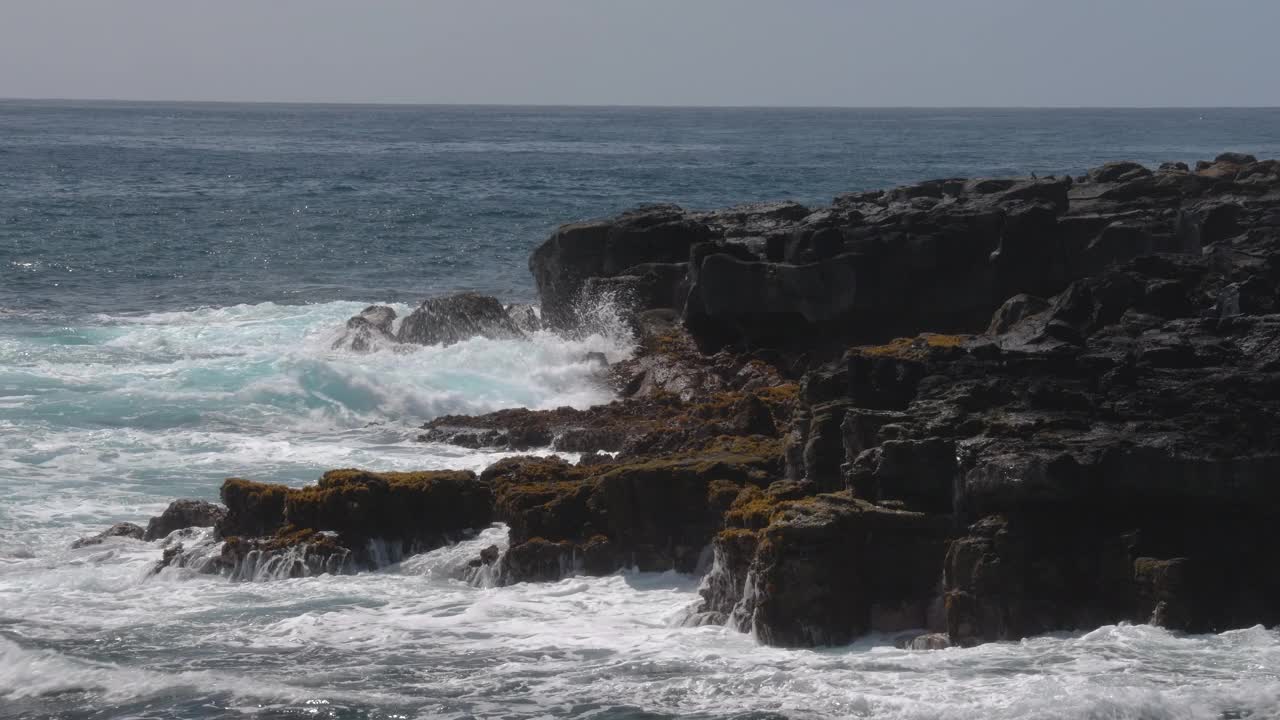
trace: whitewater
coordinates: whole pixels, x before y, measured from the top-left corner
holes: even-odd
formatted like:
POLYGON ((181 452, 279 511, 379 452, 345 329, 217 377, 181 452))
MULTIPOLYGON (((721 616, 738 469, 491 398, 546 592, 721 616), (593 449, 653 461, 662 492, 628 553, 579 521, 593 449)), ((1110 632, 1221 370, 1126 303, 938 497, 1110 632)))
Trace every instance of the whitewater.
POLYGON ((900 110, 388 107, 0 101, 0 719, 549 718, 875 718, 1165 720, 1280 717, 1280 633, 1259 627, 1200 637, 1129 625, 964 649, 907 652, 883 635, 847 647, 803 650, 770 649, 735 631, 686 623, 700 577, 634 573, 495 588, 465 567, 481 548, 506 543, 502 527, 376 572, 243 583, 173 568, 148 578, 162 545, 116 538, 74 551, 70 543, 121 521, 144 523, 177 497, 212 500, 228 475, 300 486, 339 466, 379 470, 482 469, 502 455, 416 441, 420 424, 442 414, 590 405, 611 399, 587 353, 618 361, 632 349, 608 321, 571 340, 542 332, 522 341, 484 340, 357 355, 331 349, 346 319, 373 302, 389 303, 402 315, 426 296, 470 289, 514 302, 535 302, 528 255, 558 223, 609 215, 647 201, 703 208, 787 198, 814 205, 841 193, 942 177, 1074 174, 1112 159, 1196 161, 1230 148, 1280 157, 1280 110, 900 110))
POLYGON ((636 573, 501 587, 468 574, 466 563, 489 544, 505 545, 505 528, 493 526, 474 539, 410 559, 379 572, 245 583, 172 568, 149 578, 161 545, 119 538, 73 551, 71 542, 119 521, 144 521, 176 497, 215 499, 220 479, 234 475, 301 486, 331 467, 481 469, 502 455, 415 441, 418 424, 439 413, 480 412, 506 407, 586 406, 610 399, 584 354, 603 351, 614 362, 631 352, 624 333, 601 332, 570 340, 547 333, 513 341, 472 340, 454 345, 358 355, 330 348, 336 333, 362 302, 289 306, 271 303, 189 311, 81 318, 79 322, 11 314, 0 317, 0 493, 0 717, 272 717, 393 718, 548 717, 1045 718, 1203 718, 1280 716, 1280 635, 1261 627, 1191 638, 1144 626, 1112 626, 1091 632, 940 651, 897 650, 893 637, 869 637, 850 647, 810 650, 766 649, 745 633, 687 624, 700 580, 692 575, 636 573))

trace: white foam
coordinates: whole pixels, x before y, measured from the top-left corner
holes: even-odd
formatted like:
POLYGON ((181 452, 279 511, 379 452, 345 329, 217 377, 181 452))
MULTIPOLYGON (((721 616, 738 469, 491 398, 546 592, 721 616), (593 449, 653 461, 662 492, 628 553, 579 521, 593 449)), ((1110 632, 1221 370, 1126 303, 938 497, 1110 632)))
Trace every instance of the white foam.
POLYGON ((1189 638, 1138 625, 938 652, 898 651, 888 638, 869 638, 847 649, 789 650, 761 647, 748 635, 718 626, 682 627, 699 579, 671 574, 627 574, 494 588, 491 567, 470 565, 484 547, 506 545, 502 528, 374 572, 243 583, 176 569, 149 578, 160 544, 116 539, 74 551, 69 542, 118 520, 144 521, 176 496, 212 497, 222 477, 234 474, 297 484, 313 481, 323 469, 347 465, 384 469, 483 468, 499 455, 414 441, 418 423, 435 413, 595 403, 608 396, 593 382, 588 350, 620 360, 630 349, 609 324, 574 341, 541 332, 525 342, 475 340, 448 347, 361 355, 331 350, 332 331, 365 303, 305 306, 262 305, 99 319, 91 326, 0 338, 0 584, 0 715, 142 715, 181 705, 185 714, 220 717, 255 712, 422 717, 532 717, 631 714, 829 718, 1069 718, 1154 720, 1276 716, 1280 701, 1280 634, 1260 628, 1189 638))

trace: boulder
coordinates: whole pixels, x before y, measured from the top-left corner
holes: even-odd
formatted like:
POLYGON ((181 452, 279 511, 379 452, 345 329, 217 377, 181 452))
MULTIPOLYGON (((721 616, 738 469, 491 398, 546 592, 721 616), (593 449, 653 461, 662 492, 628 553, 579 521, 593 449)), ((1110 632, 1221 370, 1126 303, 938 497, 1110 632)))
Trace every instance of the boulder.
POLYGON ((180 547, 167 555, 157 568, 184 567, 241 580, 261 580, 375 569, 460 539, 491 524, 493 506, 491 489, 471 472, 455 471, 376 473, 352 468, 326 472, 314 486, 295 488, 234 478, 225 481, 220 492, 228 510, 218 523, 219 549, 213 553, 208 546, 180 547))
POLYGON ((395 310, 387 306, 369 306, 360 313, 347 321, 344 331, 333 343, 333 349, 344 349, 356 352, 370 352, 397 342, 391 331, 396 315, 395 310))
POLYGON ((160 516, 154 517, 149 521, 143 539, 149 541, 164 538, 174 531, 194 527, 213 527, 221 522, 227 514, 226 508, 206 501, 185 499, 172 502, 160 516))
POLYGON ((327 471, 316 485, 288 491, 284 504, 284 522, 291 527, 335 532, 348 544, 373 539, 400 543, 405 554, 439 546, 465 531, 487 527, 492 521, 492 497, 487 487, 476 480, 475 474, 467 471, 405 472, 377 473, 353 469, 327 471))
POLYGON ((1224 152, 1215 157, 1214 163, 1228 163, 1242 166, 1259 162, 1255 155, 1236 152, 1224 152))
POLYGON ((476 293, 465 292, 426 299, 402 321, 397 336, 398 342, 425 345, 449 345, 478 336, 493 339, 510 339, 523 337, 523 333, 512 320, 503 306, 496 298, 476 293))
POLYGON ((95 535, 78 539, 71 544, 72 550, 101 544, 111 537, 123 537, 135 540, 143 540, 146 531, 141 527, 131 522, 118 523, 95 535))
POLYGON ((544 326, 538 308, 532 305, 524 304, 511 304, 506 306, 505 310, 513 325, 522 333, 531 334, 542 330, 544 326))
POLYGON ((1108 162, 1100 167, 1089 170, 1087 174, 1089 181, 1096 183, 1122 182, 1151 175, 1151 171, 1139 163, 1127 161, 1108 162))
POLYGON ((228 478, 220 488, 220 498, 228 510, 216 527, 218 534, 224 538, 241 536, 256 537, 273 535, 284 526, 284 508, 285 498, 290 489, 286 485, 262 483, 239 478, 228 478))

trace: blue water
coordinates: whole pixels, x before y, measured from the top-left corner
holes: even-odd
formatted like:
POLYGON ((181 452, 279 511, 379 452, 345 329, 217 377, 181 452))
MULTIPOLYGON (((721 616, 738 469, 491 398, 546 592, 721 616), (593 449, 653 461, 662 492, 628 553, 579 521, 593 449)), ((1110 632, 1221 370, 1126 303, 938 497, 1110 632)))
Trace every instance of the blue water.
POLYGON ((499 455, 415 441, 418 424, 438 414, 515 407, 587 406, 611 399, 584 354, 598 350, 616 361, 632 351, 626 332, 603 311, 595 333, 568 341, 545 332, 521 341, 472 340, 448 347, 356 355, 330 347, 344 320, 369 302, 394 302, 402 314, 422 296, 464 288, 532 301, 526 256, 558 224, 657 200, 698 208, 785 197, 818 204, 841 192, 943 176, 1074 173, 1113 159, 1196 161, 1229 149, 1280 157, 1280 110, 805 110, 384 107, 0 102, 0 718, 553 717, 1193 718, 1274 717, 1280 704, 1280 634, 1261 628, 1195 638, 1129 625, 977 649, 918 654, 894 649, 888 637, 823 651, 771 650, 732 630, 682 627, 683 612, 696 598, 697 577, 631 574, 498 589, 462 583, 457 571, 486 544, 505 542, 501 526, 468 545, 431 553, 384 572, 246 584, 170 570, 148 579, 160 544, 120 540, 72 551, 70 541, 118 521, 143 522, 178 496, 214 499, 221 479, 233 475, 302 485, 334 466, 386 469, 483 468, 499 455))
POLYGON ((531 295, 526 256, 559 223, 602 215, 642 202, 667 201, 702 209, 747 201, 789 198, 822 204, 838 193, 946 176, 1075 173, 1112 159, 1195 161, 1232 149, 1280 157, 1280 110, 856 110, 393 107, 66 103, 2 101, 0 116, 0 307, 73 313, 171 310, 269 301, 291 303, 374 297, 410 302, 427 293, 465 288, 522 300, 531 295))

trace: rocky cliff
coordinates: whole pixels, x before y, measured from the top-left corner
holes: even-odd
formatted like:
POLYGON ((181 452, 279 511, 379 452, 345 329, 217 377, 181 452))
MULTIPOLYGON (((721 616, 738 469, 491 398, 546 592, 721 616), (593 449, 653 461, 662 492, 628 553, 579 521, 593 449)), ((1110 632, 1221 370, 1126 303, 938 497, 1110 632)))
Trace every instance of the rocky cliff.
MULTIPOLYGON (((363 554, 369 540, 391 541, 401 554, 427 548, 494 520, 510 525, 510 549, 478 558, 508 584, 633 568, 706 573, 697 622, 730 624, 777 646, 842 644, 867 631, 929 631, 921 647, 1000 640, 1125 620, 1197 632, 1280 622, 1280 582, 1268 567, 1280 546, 1280 165, 1232 153, 1195 166, 1111 163, 1077 178, 943 179, 885 191, 839 196, 829 208, 775 202, 700 213, 662 205, 558 229, 530 258, 546 326, 572 332, 586 309, 605 300, 622 304, 641 341, 636 357, 600 371, 618 390, 618 401, 601 407, 438 418, 423 428, 423 439, 518 451, 544 447, 582 454, 580 462, 535 456, 505 459, 479 475, 332 473, 307 490, 228 480, 217 528, 226 541, 213 570, 231 573, 250 557, 291 557, 298 573, 350 570, 374 562, 363 554)), ((466 318, 452 319, 448 304, 424 303, 408 342, 455 341, 459 333, 520 332, 497 303, 468 298, 466 318)), ((390 337, 390 324, 374 313, 351 324, 352 332, 390 337)))

